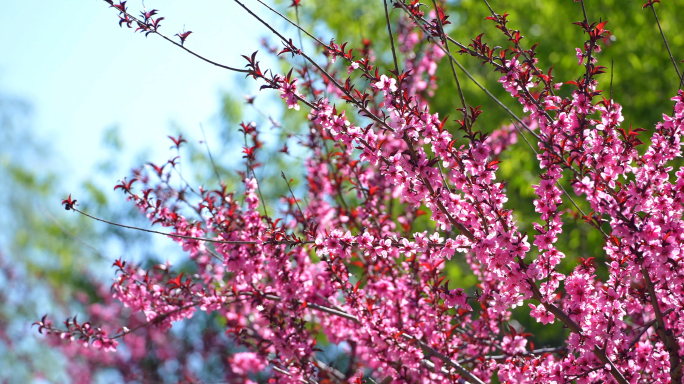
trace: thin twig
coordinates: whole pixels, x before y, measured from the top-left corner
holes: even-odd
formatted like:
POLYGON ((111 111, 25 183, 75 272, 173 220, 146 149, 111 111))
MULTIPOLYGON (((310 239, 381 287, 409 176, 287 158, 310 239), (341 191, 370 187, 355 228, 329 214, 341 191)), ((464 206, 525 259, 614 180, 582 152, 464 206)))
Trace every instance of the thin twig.
MULTIPOLYGON (((340 310, 316 304, 310 303, 306 303, 306 307, 347 319, 359 324, 361 323, 356 316, 352 315, 340 310)), ((270 300, 277 301, 282 301, 281 297, 275 295, 265 294, 260 296, 270 300)), ((238 295, 255 296, 254 292, 239 292, 238 295)), ((304 304, 300 302, 299 304, 304 304)))
POLYGON ((476 360, 482 357, 486 360, 493 360, 497 361, 501 360, 505 360, 512 357, 521 356, 532 356, 537 355, 550 354, 560 352, 565 350, 568 348, 565 346, 559 346, 561 347, 549 348, 544 348, 530 351, 518 354, 514 354, 494 355, 485 356, 479 355, 468 359, 457 361, 461 364, 465 364, 476 360))
MULTIPOLYGON (((313 84, 313 80, 311 77, 308 65, 305 59, 303 57, 302 59, 304 71, 304 77, 306 78, 311 96, 315 98, 316 95, 314 91, 313 84)), ((301 33, 301 28, 298 31, 298 37, 301 51, 303 52, 304 48, 303 41, 301 33)), ((295 12, 297 24, 300 24, 299 10, 299 6, 295 6, 295 12)))
POLYGON ((292 21, 284 15, 279 12, 265 3, 261 0, 257 0, 258 2, 283 19, 289 23, 294 26, 301 32, 305 33, 308 37, 312 39, 321 45, 327 47, 327 44, 324 43, 319 39, 312 35, 306 30, 300 26, 299 25, 299 24, 292 21))
POLYGON ((387 27, 390 41, 393 58, 395 69, 395 75, 399 77, 399 68, 398 63, 392 31, 387 4, 387 0, 381 0, 383 1, 386 20, 387 27))
POLYGON ((253 168, 251 165, 251 160, 250 163, 250 169, 255 180, 257 185, 257 189, 262 205, 262 207, 264 211, 264 216, 268 219, 266 220, 270 220, 267 209, 266 204, 266 202, 264 198, 260 188, 260 184, 258 181, 257 177, 253 168))
MULTIPOLYGON (((284 374, 289 377, 291 377, 291 374, 283 369, 276 366, 272 366, 272 369, 280 373, 284 374)), ((303 379, 298 379, 299 382, 307 384, 316 383, 315 381, 311 380, 312 381, 307 381, 303 379)))
POLYGON ((265 244, 269 243, 284 244, 312 244, 314 241, 293 242, 291 241, 261 242, 255 241, 236 241, 218 240, 206 238, 181 235, 163 232, 131 226, 117 223, 98 218, 88 214, 72 206, 71 205, 70 209, 94 220, 102 222, 107 224, 129 229, 162 235, 171 237, 194 240, 222 244, 242 244, 246 245, 255 244, 265 244))
MULTIPOLYGON (((222 263, 224 262, 224 259, 221 257, 216 253, 208 248, 205 248, 206 253, 207 252, 218 261, 222 263)), ((220 281, 218 282, 221 284, 224 282, 220 281)))
POLYGON ((95 254, 104 259, 105 259, 104 255, 100 251, 90 244, 69 230, 65 227, 45 208, 42 203, 38 203, 44 215, 45 215, 54 222, 63 233, 74 239, 75 239, 83 244, 87 247, 91 249, 95 254))
POLYGON ((677 64, 673 56, 667 41, 660 23, 655 9, 652 0, 649 3, 654 15, 655 19, 660 31, 663 40, 668 53, 671 59, 673 65, 676 71, 677 75, 680 80, 680 84, 679 88, 681 89, 684 84, 684 80, 682 76, 679 71, 677 64))
POLYGON ((587 14, 586 11, 585 7, 584 0, 580 0, 584 18, 584 23, 587 24, 588 22, 587 14))
MULTIPOLYGON (((420 362, 423 366, 433 371, 433 372, 437 372, 436 365, 431 361, 426 359, 422 359, 420 362)), ((442 366, 439 370, 439 372, 445 375, 450 378, 451 378, 451 376, 452 372, 447 369, 446 367, 442 366)), ((461 384, 470 384, 462 378, 459 378, 458 383, 461 384)))
MULTIPOLYGON (((450 68, 453 76, 456 82, 457 88, 461 100, 464 116, 465 114, 464 122, 467 128, 468 124, 467 116, 467 107, 464 95, 459 79, 455 70, 454 63, 452 60, 449 60, 450 68)), ((446 39, 446 34, 440 15, 439 9, 436 0, 433 0, 433 4, 435 8, 436 15, 438 22, 444 47, 449 55, 451 54, 448 42, 446 39)))
MULTIPOLYGON (((259 197, 260 201, 264 211, 264 215, 269 222, 270 220, 266 205, 265 200, 262 193, 260 188, 260 184, 255 173, 254 168, 252 162, 252 158, 249 156, 247 156, 247 177, 249 177, 250 170, 255 181, 257 186, 257 190, 259 197)), ((247 137, 247 133, 245 130, 244 134, 244 138, 245 148, 249 147, 248 146, 247 137)))
MULTIPOLYGON (((249 73, 249 70, 236 68, 220 64, 204 57, 187 48, 182 44, 178 43, 172 39, 154 29, 147 31, 158 35, 169 42, 175 45, 196 57, 206 62, 221 68, 236 72, 243 73, 249 73)), ((120 9, 116 8, 120 13, 120 14, 124 14, 134 21, 141 25, 150 26, 131 14, 127 12, 122 12, 120 9)), ((108 0, 102 0, 110 4, 111 4, 108 0)))
MULTIPOLYGON (((625 349, 629 352, 636 344, 641 338, 645 332, 647 332, 650 327, 657 323, 657 319, 655 318, 654 318, 640 327, 642 329, 641 330, 638 335, 636 335, 630 343, 627 349, 625 349)), ((663 316, 667 316, 668 314, 674 310, 674 308, 670 308, 663 313, 663 316)))
POLYGON ((311 362, 319 368, 327 373, 338 382, 339 382, 346 379, 345 375, 339 371, 333 368, 329 365, 318 359, 314 357, 312 357, 311 362))
POLYGON ((200 122, 200 127, 202 134, 203 140, 208 154, 213 168, 218 181, 221 186, 223 184, 220 178, 218 170, 215 163, 209 147, 208 144, 202 124, 200 122))
POLYGON ((166 318, 173 314, 190 308, 198 305, 201 303, 197 302, 197 303, 193 302, 193 303, 180 307, 165 313, 159 315, 151 320, 148 321, 133 328, 121 332, 109 339, 117 339, 123 337, 128 334, 132 333, 137 330, 160 322, 166 318))
POLYGON ((614 66, 614 58, 615 57, 611 58, 611 71, 610 90, 610 99, 611 101, 614 100, 613 97, 613 84, 614 66))
MULTIPOLYGON (((249 245, 264 244, 287 245, 302 245, 313 244, 316 242, 311 240, 301 241, 278 240, 256 241, 223 240, 218 240, 206 238, 180 235, 141 228, 117 223, 105 220, 88 214, 70 205, 70 209, 94 220, 107 224, 140 231, 178 238, 194 240, 220 244, 238 244, 249 245)), ((438 243, 430 241, 426 246, 437 248, 444 247, 445 243, 438 243)), ((391 245, 396 247, 402 245, 402 243, 395 241, 391 241, 391 245)), ((359 242, 350 242, 348 246, 358 246, 359 242)), ((469 247, 462 247, 462 249, 469 249, 469 247)))
POLYGON ((281 176, 285 181, 288 187, 288 189, 300 213, 302 217, 302 219, 306 221, 308 229, 310 230, 312 229, 310 224, 308 220, 305 216, 293 192, 289 181, 286 177, 283 171, 281 171, 281 176))
POLYGON ((414 341, 419 344, 422 348, 426 349, 429 353, 443 361, 447 365, 453 368, 462 376, 466 378, 470 381, 477 384, 484 384, 480 379, 467 370, 461 365, 455 361, 452 360, 421 340, 407 334, 402 333, 402 337, 408 340, 414 341))

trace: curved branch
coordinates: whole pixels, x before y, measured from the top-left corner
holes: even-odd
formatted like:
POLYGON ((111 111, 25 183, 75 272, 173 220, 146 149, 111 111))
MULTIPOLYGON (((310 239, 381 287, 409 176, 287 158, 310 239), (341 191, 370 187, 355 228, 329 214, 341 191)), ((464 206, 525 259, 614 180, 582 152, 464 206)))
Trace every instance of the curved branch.
MULTIPOLYGON (((180 44, 172 39, 154 29, 150 29, 148 32, 158 35, 169 42, 184 50, 190 54, 210 64, 214 65, 218 67, 232 71, 242 73, 249 73, 249 70, 236 68, 224 65, 211 60, 204 57, 180 44)), ((126 11, 122 10, 118 8, 115 8, 122 14, 126 15, 126 16, 140 25, 149 26, 149 25, 139 19, 126 11)), ((111 5, 112 5, 112 0, 102 0, 111 5)))

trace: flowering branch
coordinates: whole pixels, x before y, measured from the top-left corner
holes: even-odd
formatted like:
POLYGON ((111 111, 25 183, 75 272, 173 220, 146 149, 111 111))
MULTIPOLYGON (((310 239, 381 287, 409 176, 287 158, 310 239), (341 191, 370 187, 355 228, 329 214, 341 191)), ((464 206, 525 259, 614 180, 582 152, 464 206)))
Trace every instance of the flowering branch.
MULTIPOLYGON (((681 156, 681 136, 684 129, 684 91, 675 96, 674 114, 656 125, 649 147, 640 152, 642 129, 623 129, 622 107, 612 97, 595 102, 601 95, 596 77, 606 69, 598 64, 601 40, 609 36, 605 21, 590 23, 581 0, 584 20, 576 23, 588 37, 575 52, 583 75, 564 84, 575 87, 566 98, 553 93, 563 85, 538 65, 535 45, 523 50, 520 31, 509 28, 507 14, 498 15, 485 0, 490 19, 510 42, 510 48, 490 47, 479 34, 466 46, 451 39, 444 29, 449 15, 433 0, 434 14, 427 17, 418 2, 392 1, 402 12, 396 24, 391 21, 387 2, 383 6, 394 67, 384 74, 376 65, 370 42, 365 39, 358 58, 347 43, 323 42, 261 1, 266 7, 298 28, 299 47, 238 0, 234 1, 273 33, 285 47, 267 49, 293 68, 285 74, 262 70, 255 54, 245 55, 247 76, 263 84, 261 88, 277 90, 288 111, 308 107, 307 124, 297 138, 304 154, 305 187, 301 205, 283 171, 288 189, 273 217, 267 214, 261 188, 254 175, 264 148, 256 123, 240 123, 244 137, 241 197, 221 186, 215 190, 194 189, 186 182, 176 189, 170 182, 180 158, 133 171, 133 178, 116 186, 153 223, 172 229, 173 233, 141 229, 99 219, 79 211, 70 195, 64 207, 108 224, 169 236, 183 248, 197 268, 187 276, 161 264, 144 271, 117 259, 113 297, 162 332, 199 311, 219 313, 235 343, 250 349, 231 359, 231 373, 244 383, 248 372, 259 372, 271 365, 270 375, 283 382, 361 381, 368 375, 398 382, 449 381, 485 383, 497 375, 500 382, 553 382, 580 381, 629 383, 643 381, 681 383, 684 304, 682 257, 684 253, 684 169, 671 176, 673 160, 681 156), (490 134, 478 129, 482 107, 467 106, 455 67, 475 81, 450 51, 450 42, 502 75, 498 81, 523 108, 526 117, 519 118, 481 84, 474 82, 516 120, 490 134), (502 152, 515 143, 519 134, 533 150, 541 168, 532 205, 539 218, 529 223, 535 234, 520 231, 518 212, 509 209, 507 189, 498 172, 502 152), (596 271, 593 256, 565 262, 573 271, 559 267, 566 257, 556 244, 564 228, 562 204, 570 201, 585 222, 602 233, 604 254, 595 255, 607 263, 607 278, 596 271), (434 73, 440 59, 447 56, 462 104, 455 134, 451 121, 430 110, 430 97, 438 88, 434 73), (535 349, 527 333, 508 324, 518 306, 529 307, 529 316, 544 325, 558 321, 570 331, 563 345, 535 349), (350 362, 346 373, 331 369, 316 358, 322 337, 332 345, 343 346, 350 362), (455 288, 447 279, 451 258, 459 252, 459 266, 467 266, 478 281, 477 287, 455 288), (326 63, 317 61, 314 51, 303 53, 301 35, 311 36, 328 59, 326 63), (532 148, 518 123, 537 138, 539 150, 532 148), (572 197, 561 184, 565 169, 574 193, 572 197), (354 105, 354 113, 338 110, 335 101, 354 105), (591 208, 583 210, 574 200, 581 195, 591 208), (190 203, 183 193, 193 191, 200 202, 190 203), (658 324, 654 337, 642 338, 653 324, 658 324), (339 58, 347 75, 339 76, 339 58), (639 335, 627 337, 642 324, 639 335), (184 217, 186 210, 199 220, 184 217)), ((117 347, 103 330, 68 319, 70 333, 110 351, 117 347)), ((139 31, 156 34, 161 22, 155 9, 134 20, 123 3, 109 3, 120 11, 120 25, 138 23, 139 31)), ((298 20, 300 0, 292 0, 298 20)), ((44 318, 39 330, 52 330, 44 318)), ((182 47, 189 33, 178 34, 182 47)), ((185 140, 173 139, 177 151, 185 140)), ((278 122, 275 128, 293 132, 278 122)))
POLYGON ((128 13, 125 5, 126 1, 121 2, 115 6, 113 0, 102 0, 119 11, 122 22, 120 24, 126 23, 130 29, 133 22, 137 23, 138 27, 148 33, 146 34, 152 33, 157 35, 203 61, 218 67, 232 71, 242 73, 247 73, 250 71, 220 64, 204 57, 191 50, 184 46, 185 40, 191 32, 184 32, 180 34, 176 34, 181 38, 181 43, 177 43, 177 42, 158 31, 157 25, 148 23, 147 21, 143 21, 128 13))

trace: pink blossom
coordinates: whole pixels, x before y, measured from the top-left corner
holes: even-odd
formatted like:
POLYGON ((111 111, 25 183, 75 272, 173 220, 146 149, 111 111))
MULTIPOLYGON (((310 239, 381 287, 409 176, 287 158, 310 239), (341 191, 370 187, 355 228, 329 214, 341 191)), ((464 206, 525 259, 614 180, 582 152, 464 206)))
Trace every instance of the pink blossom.
POLYGON ((549 323, 553 324, 555 316, 543 307, 542 303, 536 307, 532 304, 529 304, 529 306, 532 310, 529 314, 538 321, 545 325, 549 323))
POLYGON ((584 51, 579 48, 575 48, 576 50, 576 54, 578 61, 578 65, 582 65, 582 64, 584 60, 584 51))
POLYGON ((231 368, 234 372, 238 374, 255 373, 260 371, 264 369, 266 365, 265 366, 264 360, 255 353, 249 352, 240 352, 236 353, 230 358, 231 368))

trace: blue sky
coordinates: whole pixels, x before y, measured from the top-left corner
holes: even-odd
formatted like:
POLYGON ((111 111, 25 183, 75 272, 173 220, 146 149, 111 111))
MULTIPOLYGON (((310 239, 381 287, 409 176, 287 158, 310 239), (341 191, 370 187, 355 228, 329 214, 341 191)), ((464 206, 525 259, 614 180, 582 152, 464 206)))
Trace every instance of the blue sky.
MULTIPOLYGON (((256 92, 258 86, 248 82, 250 89, 241 89, 236 81, 238 75, 203 62, 154 35, 148 37, 118 26, 117 12, 101 0, 64 1, 0 0, 0 32, 4 38, 0 42, 0 93, 26 100, 33 105, 33 123, 37 140, 49 143, 52 150, 69 169, 74 181, 84 179, 102 157, 100 153, 102 133, 108 127, 118 125, 125 144, 125 151, 132 155, 148 150, 151 159, 165 160, 169 145, 166 136, 175 132, 171 123, 177 124, 200 137, 199 124, 203 124, 209 136, 213 138, 219 128, 217 119, 222 91, 229 91, 238 97, 256 92)), ((184 29, 194 31, 185 44, 191 49, 214 61, 241 68, 245 61, 239 56, 257 50, 259 38, 267 35, 265 28, 254 23, 244 10, 231 1, 214 1, 149 0, 144 3, 148 10, 156 7, 164 18, 160 31, 170 36, 184 29)), ((141 0, 131 0, 127 4, 132 14, 143 8, 141 0)), ((273 19, 264 8, 257 5, 251 6, 267 19, 273 19)))

